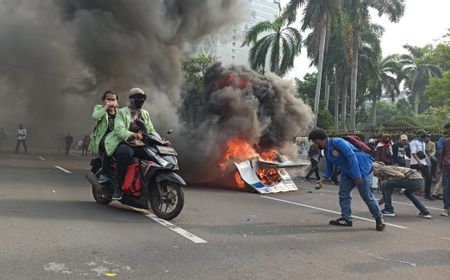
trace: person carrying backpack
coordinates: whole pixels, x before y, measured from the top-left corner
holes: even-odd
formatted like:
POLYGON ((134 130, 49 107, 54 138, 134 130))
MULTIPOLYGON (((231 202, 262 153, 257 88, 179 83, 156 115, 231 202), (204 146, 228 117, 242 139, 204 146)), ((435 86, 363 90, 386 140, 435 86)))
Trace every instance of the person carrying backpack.
POLYGON ((377 231, 383 231, 385 226, 379 206, 372 190, 372 168, 373 158, 369 153, 371 149, 356 136, 345 137, 360 147, 357 147, 345 139, 336 137, 332 138, 328 137, 323 129, 317 128, 309 132, 309 138, 319 149, 324 150, 324 155, 327 161, 327 167, 323 177, 317 181, 318 188, 322 186, 326 179, 328 181, 333 169, 333 165, 338 165, 341 169, 341 179, 339 191, 339 202, 341 209, 341 217, 335 220, 331 220, 328 224, 339 226, 352 226, 351 195, 351 191, 356 186, 362 199, 363 199, 372 215, 375 219, 377 231))

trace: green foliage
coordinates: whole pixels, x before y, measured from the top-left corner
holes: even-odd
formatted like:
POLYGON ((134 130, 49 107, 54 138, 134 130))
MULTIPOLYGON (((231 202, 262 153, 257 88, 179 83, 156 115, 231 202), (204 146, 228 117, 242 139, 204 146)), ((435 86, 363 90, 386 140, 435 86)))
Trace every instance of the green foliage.
POLYGON ((315 93, 317 78, 317 73, 315 72, 313 73, 307 73, 303 78, 303 80, 298 80, 300 79, 295 78, 295 82, 297 91, 297 96, 302 99, 305 103, 311 106, 313 105, 315 93))
POLYGON ((385 101, 381 101, 377 103, 377 125, 386 127, 391 126, 417 126, 417 121, 414 116, 412 109, 405 101, 399 104, 395 104, 390 102, 385 101))
POLYGON ((327 130, 329 129, 333 129, 334 127, 334 119, 330 112, 329 111, 324 109, 323 106, 319 110, 317 125, 319 127, 327 130))
POLYGON ((203 55, 199 55, 197 56, 184 58, 182 61, 182 68, 185 79, 189 82, 200 81, 202 80, 206 69, 218 60, 214 57, 203 55))
POLYGON ((443 72, 443 77, 431 78, 426 88, 426 94, 428 97, 429 101, 432 106, 439 107, 446 106, 450 107, 450 71, 443 72))
POLYGON ((273 22, 265 21, 258 23, 249 29, 246 34, 242 46, 246 45, 251 46, 249 53, 249 62, 252 69, 263 74, 267 64, 266 62, 268 56, 269 58, 269 65, 270 71, 282 76, 286 74, 294 65, 294 60, 296 56, 300 54, 302 38, 300 32, 296 29, 289 26, 285 17, 278 17, 273 22), (262 35, 265 35, 261 38, 258 38, 262 35))
POLYGON ((201 112, 200 108, 202 108, 204 99, 203 96, 203 77, 206 69, 217 61, 215 57, 203 55, 198 56, 183 58, 182 65, 183 74, 185 78, 185 82, 182 93, 183 102, 179 112, 182 119, 188 123, 195 124, 198 117, 201 112))
POLYGON ((438 44, 436 47, 432 48, 430 47, 427 51, 423 59, 424 64, 425 63, 439 66, 442 70, 446 71, 450 71, 450 45, 446 44, 438 44))

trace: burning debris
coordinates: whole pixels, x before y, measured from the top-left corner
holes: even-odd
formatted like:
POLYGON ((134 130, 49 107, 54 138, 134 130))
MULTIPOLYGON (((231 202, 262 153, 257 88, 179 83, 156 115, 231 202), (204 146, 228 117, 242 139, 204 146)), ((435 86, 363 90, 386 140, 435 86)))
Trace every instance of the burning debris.
POLYGON ((296 158, 296 146, 292 141, 297 136, 308 129, 312 123, 312 113, 310 108, 294 95, 294 87, 290 81, 283 80, 274 74, 260 75, 242 66, 233 66, 226 68, 218 63, 209 68, 205 75, 205 90, 201 117, 194 127, 190 127, 187 136, 189 148, 185 150, 184 161, 189 163, 187 175, 194 181, 201 182, 219 181, 223 183, 229 177, 233 178, 232 185, 240 187, 244 187, 246 183, 253 186, 255 177, 265 186, 275 186, 283 182, 292 181, 287 173, 282 168, 284 163, 280 158, 279 154, 284 154, 292 158, 296 158), (249 167, 255 175, 250 181, 246 175, 249 167))

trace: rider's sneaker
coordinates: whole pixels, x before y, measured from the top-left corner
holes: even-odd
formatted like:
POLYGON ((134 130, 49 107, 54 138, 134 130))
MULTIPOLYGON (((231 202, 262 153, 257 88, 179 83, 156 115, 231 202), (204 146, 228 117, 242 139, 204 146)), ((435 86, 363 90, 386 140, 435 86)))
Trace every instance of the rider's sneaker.
POLYGON ((114 200, 118 200, 122 199, 122 190, 118 188, 116 188, 112 196, 113 201, 114 200))
POLYGON ((110 179, 108 175, 104 174, 100 174, 98 181, 100 184, 104 184, 110 181, 110 179))

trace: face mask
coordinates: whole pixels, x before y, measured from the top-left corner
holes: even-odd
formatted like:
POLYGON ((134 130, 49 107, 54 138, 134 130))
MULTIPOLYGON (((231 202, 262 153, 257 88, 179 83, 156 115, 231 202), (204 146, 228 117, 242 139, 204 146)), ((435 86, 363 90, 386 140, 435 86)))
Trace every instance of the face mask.
POLYGON ((143 98, 130 98, 130 102, 131 106, 135 109, 141 109, 145 101, 145 99, 143 98))

